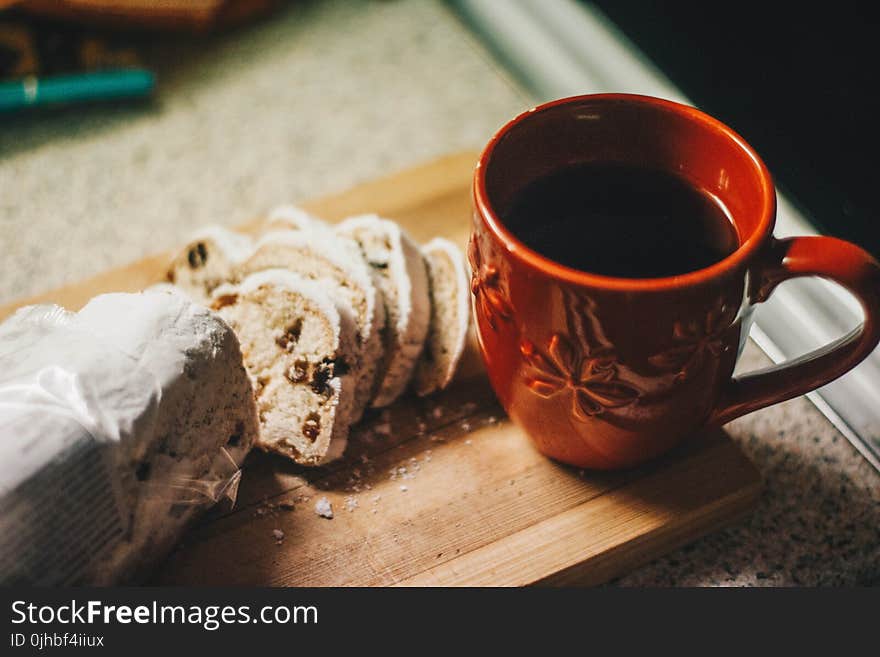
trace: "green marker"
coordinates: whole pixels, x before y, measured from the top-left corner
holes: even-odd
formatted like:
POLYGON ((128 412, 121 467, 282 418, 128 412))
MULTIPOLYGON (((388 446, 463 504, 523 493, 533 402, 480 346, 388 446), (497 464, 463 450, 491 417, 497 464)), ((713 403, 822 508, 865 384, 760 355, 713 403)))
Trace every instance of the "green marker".
POLYGON ((115 99, 137 98, 149 95, 155 87, 155 76, 151 71, 144 69, 119 69, 40 78, 32 76, 13 81, 0 82, 0 112, 8 112, 31 107, 115 99))

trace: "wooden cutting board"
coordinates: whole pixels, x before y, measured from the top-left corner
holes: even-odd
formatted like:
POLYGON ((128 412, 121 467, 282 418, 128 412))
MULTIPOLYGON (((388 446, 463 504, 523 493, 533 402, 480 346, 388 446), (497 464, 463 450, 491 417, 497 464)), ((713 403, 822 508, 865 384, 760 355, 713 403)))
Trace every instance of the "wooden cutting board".
MULTIPOLYGON (((722 430, 697 437, 660 460, 632 471, 609 473, 584 472, 548 461, 534 450, 520 429, 507 419, 494 398, 472 339, 454 384, 447 391, 426 400, 408 396, 383 413, 372 413, 354 431, 345 460, 311 471, 266 454, 253 453, 246 462, 235 509, 215 509, 186 535, 172 556, 156 571, 156 584, 351 585, 461 585, 598 584, 748 514, 760 494, 761 480, 755 468, 722 430), (316 515, 315 502, 326 497, 335 517, 328 519, 316 515)), ((469 229, 470 177, 477 154, 469 152, 448 157, 304 206, 333 221, 355 213, 374 211, 400 221, 419 241, 444 234, 464 246, 469 229)), ((114 290, 136 291, 160 279, 169 255, 162 254, 19 303, 0 308, 0 319, 25 303, 53 301, 75 310, 96 293, 114 290)))

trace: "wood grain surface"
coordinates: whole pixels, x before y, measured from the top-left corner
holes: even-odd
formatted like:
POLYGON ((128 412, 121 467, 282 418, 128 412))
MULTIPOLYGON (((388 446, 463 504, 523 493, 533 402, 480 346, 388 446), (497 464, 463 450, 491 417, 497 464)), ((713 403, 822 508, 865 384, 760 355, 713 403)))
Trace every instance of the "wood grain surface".
MULTIPOLYGON (((520 429, 505 417, 488 384, 472 338, 453 386, 428 400, 408 395, 384 413, 372 412, 353 432, 346 458, 323 468, 308 470, 268 454, 254 453, 247 459, 235 509, 215 509, 186 535, 172 556, 155 573, 154 582, 167 585, 232 584, 339 586, 461 586, 602 583, 702 535, 741 518, 752 509, 762 489, 758 472, 722 430, 695 437, 670 454, 639 469, 612 473, 582 472, 539 456, 520 429), (323 497, 332 504, 333 519, 317 516, 314 504, 323 497)), ((401 222, 420 242, 442 234, 464 246, 469 229, 471 173, 477 154, 470 152, 450 156, 303 206, 333 221, 360 212, 377 212, 401 222)), ((96 293, 114 290, 136 291, 162 278, 169 254, 162 254, 0 309, 0 319, 24 303, 53 301, 75 310, 96 293)), ((254 229, 259 219, 242 229, 254 229)))

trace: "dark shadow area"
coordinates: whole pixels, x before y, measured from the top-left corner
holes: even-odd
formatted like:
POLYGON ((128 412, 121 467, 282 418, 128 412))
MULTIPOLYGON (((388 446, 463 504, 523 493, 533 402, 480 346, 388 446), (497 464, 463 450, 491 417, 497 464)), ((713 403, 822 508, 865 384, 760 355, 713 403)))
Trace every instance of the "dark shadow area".
POLYGON ((878 20, 868 5, 843 2, 830 6, 806 3, 749 3, 721 8, 705 4, 597 0, 596 4, 693 102, 735 129, 760 152, 780 187, 823 232, 856 242, 880 257, 880 202, 875 190, 877 173, 876 153, 880 150, 880 133, 874 128, 880 105, 876 73, 878 20))

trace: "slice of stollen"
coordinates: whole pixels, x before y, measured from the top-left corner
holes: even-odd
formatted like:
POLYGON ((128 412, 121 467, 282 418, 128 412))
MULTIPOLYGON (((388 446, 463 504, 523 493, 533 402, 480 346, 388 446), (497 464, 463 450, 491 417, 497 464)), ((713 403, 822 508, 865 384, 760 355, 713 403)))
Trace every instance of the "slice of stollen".
POLYGON ((430 304, 426 266, 418 246, 395 222, 371 214, 348 218, 337 227, 338 233, 352 238, 358 242, 368 263, 371 267, 374 280, 382 293, 386 310, 385 348, 381 384, 372 403, 373 408, 390 405, 406 389, 424 345, 430 318, 430 304))
POLYGON ((265 269, 284 268, 311 280, 320 281, 333 294, 340 295, 354 310, 358 331, 358 352, 351 364, 357 381, 353 411, 354 421, 359 420, 375 391, 378 367, 381 361, 383 348, 381 334, 385 321, 385 308, 357 243, 330 231, 284 231, 267 232, 258 240, 250 257, 236 268, 236 276, 240 278, 265 269))
POLYGON ((430 285, 431 307, 431 321, 423 353, 417 365, 413 380, 414 389, 421 396, 443 389, 450 383, 465 346, 470 319, 468 274, 463 253, 455 244, 445 238, 434 238, 421 248, 427 267, 430 285))
POLYGON ((253 246, 252 240, 247 236, 219 226, 208 226, 195 233, 185 246, 173 260, 167 272, 167 280, 181 288, 195 301, 201 303, 209 303, 213 290, 220 285, 230 281, 233 269, 251 253, 253 246))
POLYGON ((351 367, 357 353, 357 328, 353 311, 344 300, 333 298, 326 285, 281 269, 271 269, 252 274, 237 284, 227 284, 216 289, 212 306, 233 329, 241 342, 245 365, 253 381, 261 428, 258 446, 267 451, 279 453, 305 465, 320 465, 340 456, 344 452, 352 416, 356 382, 351 367))

